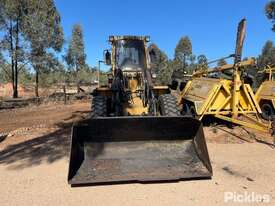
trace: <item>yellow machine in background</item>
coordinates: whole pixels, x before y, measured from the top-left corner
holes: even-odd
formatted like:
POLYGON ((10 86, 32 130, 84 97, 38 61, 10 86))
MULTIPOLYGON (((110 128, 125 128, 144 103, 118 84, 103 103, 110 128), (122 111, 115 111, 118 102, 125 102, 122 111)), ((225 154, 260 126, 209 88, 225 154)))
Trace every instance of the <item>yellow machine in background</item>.
POLYGON ((268 132, 270 128, 269 124, 263 123, 259 117, 261 113, 261 109, 253 92, 249 84, 246 84, 240 79, 239 72, 242 68, 242 66, 248 64, 249 61, 253 62, 252 58, 251 60, 244 62, 240 62, 231 67, 233 65, 225 65, 214 71, 223 71, 233 69, 235 74, 233 80, 219 79, 203 77, 196 77, 189 81, 182 92, 180 94, 178 103, 181 105, 185 114, 190 114, 200 120, 206 115, 212 115, 218 118, 234 123, 263 131, 268 132), (240 119, 240 115, 247 118, 251 121, 246 121, 244 118, 240 119))
POLYGON ((254 59, 249 59, 245 61, 241 61, 241 55, 245 34, 246 21, 242 20, 239 24, 237 38, 234 64, 217 67, 207 71, 199 71, 193 74, 193 78, 189 81, 179 95, 178 104, 181 105, 185 114, 189 114, 201 120, 206 115, 211 115, 217 118, 237 124, 262 131, 267 132, 269 131, 271 126, 262 122, 259 116, 261 113, 261 109, 253 92, 249 84, 245 84, 241 77, 241 72, 247 66, 252 66, 256 63, 254 59), (202 76, 210 75, 210 73, 226 71, 227 70, 233 70, 232 80, 210 78, 202 76))
POLYGON ((274 70, 275 72, 275 67, 267 66, 264 70, 257 72, 259 73, 263 73, 268 75, 268 76, 267 80, 264 81, 257 90, 255 97, 257 101, 261 108, 262 112, 262 117, 267 120, 269 120, 274 119, 275 111, 275 82, 273 76, 274 70))

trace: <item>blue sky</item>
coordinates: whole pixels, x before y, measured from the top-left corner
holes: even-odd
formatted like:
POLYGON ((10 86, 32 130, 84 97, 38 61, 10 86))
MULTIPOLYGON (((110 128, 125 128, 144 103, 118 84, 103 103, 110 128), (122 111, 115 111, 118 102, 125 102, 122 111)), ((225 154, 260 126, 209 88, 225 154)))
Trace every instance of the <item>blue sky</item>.
POLYGON ((148 0, 102 0, 98 1, 94 0, 54 0, 62 18, 62 22, 67 42, 70 38, 71 34, 71 30, 74 24, 78 23, 82 25, 84 32, 85 49, 87 56, 87 63, 94 67, 102 56, 103 50, 109 47, 107 40, 109 35, 125 34, 136 35, 150 35, 152 42, 157 44, 171 58, 173 58, 175 47, 179 39, 183 36, 188 35, 192 42, 194 55, 205 54, 209 60, 225 56, 234 52, 234 47, 236 35, 236 28, 239 21, 245 17, 247 20, 247 32, 243 55, 244 57, 253 56, 257 56, 261 51, 263 45, 267 40, 271 40, 275 41, 275 33, 271 31, 271 22, 267 20, 264 14, 264 7, 268 0, 200 0, 195 1, 173 0, 166 1, 148 0))

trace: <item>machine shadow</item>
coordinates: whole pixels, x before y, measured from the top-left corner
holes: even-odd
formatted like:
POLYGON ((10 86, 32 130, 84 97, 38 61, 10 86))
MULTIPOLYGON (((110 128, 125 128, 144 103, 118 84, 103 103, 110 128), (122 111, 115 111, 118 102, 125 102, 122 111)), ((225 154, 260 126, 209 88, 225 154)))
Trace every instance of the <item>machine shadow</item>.
POLYGON ((64 119, 67 123, 61 122, 54 125, 59 129, 52 132, 20 143, 7 146, 6 148, 0 151, 0 165, 10 165, 8 169, 21 169, 41 164, 43 162, 50 164, 61 159, 65 157, 69 157, 70 146, 71 132, 72 125, 75 123, 80 123, 87 118, 82 117, 88 112, 81 112, 77 111, 72 114, 70 118, 64 119), (77 115, 78 119, 74 120, 77 115))

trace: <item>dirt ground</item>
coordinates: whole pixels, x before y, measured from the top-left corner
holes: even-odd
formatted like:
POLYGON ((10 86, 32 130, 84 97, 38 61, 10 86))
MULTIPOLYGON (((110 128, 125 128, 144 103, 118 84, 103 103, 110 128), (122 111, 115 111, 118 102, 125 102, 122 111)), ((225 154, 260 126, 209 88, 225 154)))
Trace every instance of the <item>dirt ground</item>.
POLYGON ((267 195, 271 198, 270 202, 250 203, 240 205, 275 205, 275 150, 268 144, 259 143, 254 140, 255 135, 270 141, 269 136, 238 128, 230 129, 224 126, 212 126, 204 127, 209 153, 213 169, 213 178, 209 180, 202 180, 182 181, 170 183, 140 184, 124 184, 84 187, 71 187, 67 184, 68 162, 70 129, 73 122, 83 119, 89 114, 89 102, 76 102, 68 105, 56 104, 50 104, 17 109, 0 111, 0 158, 0 205, 121 205, 229 205, 238 205, 238 203, 224 201, 225 192, 234 192, 238 194, 267 195))

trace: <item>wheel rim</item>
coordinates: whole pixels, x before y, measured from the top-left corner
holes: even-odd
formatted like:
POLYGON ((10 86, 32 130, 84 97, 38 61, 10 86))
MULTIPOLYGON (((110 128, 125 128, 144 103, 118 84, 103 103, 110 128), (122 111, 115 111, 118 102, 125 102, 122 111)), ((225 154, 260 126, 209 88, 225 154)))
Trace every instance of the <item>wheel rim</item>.
POLYGON ((273 115, 273 113, 270 107, 266 105, 264 105, 262 109, 263 113, 267 116, 269 116, 273 115))

